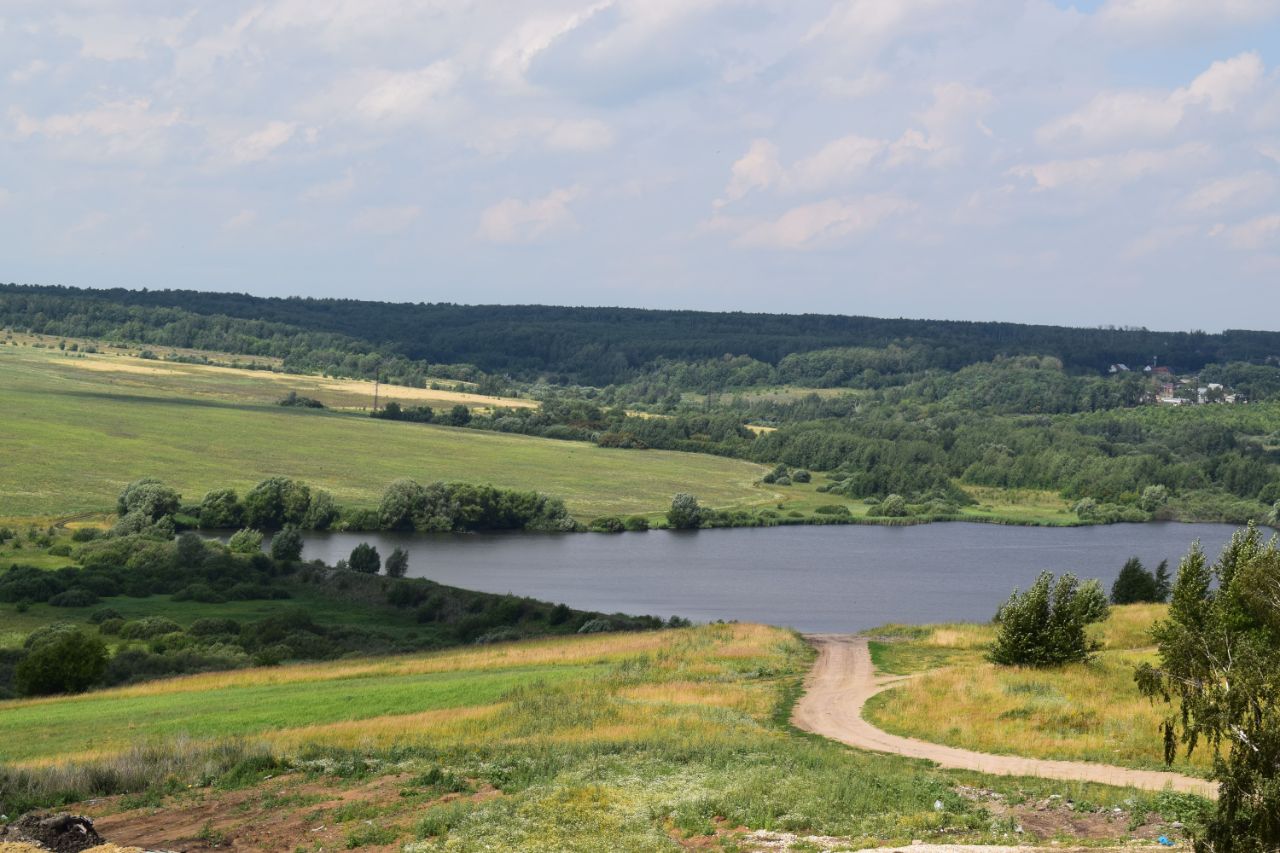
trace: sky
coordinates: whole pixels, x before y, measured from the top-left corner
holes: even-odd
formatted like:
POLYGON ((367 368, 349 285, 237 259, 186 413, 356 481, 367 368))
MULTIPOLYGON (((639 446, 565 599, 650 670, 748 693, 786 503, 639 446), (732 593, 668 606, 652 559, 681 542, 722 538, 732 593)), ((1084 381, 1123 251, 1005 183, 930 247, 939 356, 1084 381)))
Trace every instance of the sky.
POLYGON ((423 302, 566 304, 852 314, 1184 329, 1280 328, 1280 1, 1265 0, 275 0, 5 0, 0 6, 0 281, 96 287, 179 288, 423 302))

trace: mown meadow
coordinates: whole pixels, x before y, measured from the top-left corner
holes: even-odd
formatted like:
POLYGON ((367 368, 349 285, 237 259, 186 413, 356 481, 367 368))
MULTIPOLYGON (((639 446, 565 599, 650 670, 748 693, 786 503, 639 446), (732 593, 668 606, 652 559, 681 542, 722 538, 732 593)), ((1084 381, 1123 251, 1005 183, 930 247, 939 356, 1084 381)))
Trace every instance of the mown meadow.
POLYGON ((1065 796, 1082 812, 1112 815, 1099 823, 1121 839, 1136 825, 1185 818, 1199 807, 1187 798, 1033 780, 991 779, 938 771, 918 762, 858 752, 793 730, 784 722, 813 653, 799 637, 781 629, 751 625, 710 625, 670 631, 545 640, 377 660, 359 660, 207 674, 74 697, 0 704, 0 788, 7 808, 118 795, 86 806, 121 844, 135 840, 126 833, 159 807, 179 821, 187 809, 201 815, 200 839, 267 847, 256 832, 288 811, 290 826, 272 849, 310 848, 319 837, 349 848, 406 844, 405 850, 670 850, 685 846, 745 849, 750 830, 839 836, 855 847, 916 839, 1005 841, 1055 837, 1020 828, 1009 808, 1065 796), (356 802, 354 785, 380 791, 356 802))
MULTIPOLYGON (((109 513, 122 486, 142 476, 158 477, 195 501, 209 489, 229 487, 244 491, 268 475, 291 476, 330 491, 341 504, 354 507, 375 507, 384 488, 395 479, 456 480, 538 491, 563 499, 579 518, 661 512, 677 492, 695 492, 704 504, 722 508, 773 504, 775 497, 754 485, 765 468, 746 462, 699 454, 653 451, 640 453, 548 439, 371 419, 337 412, 284 408, 223 385, 214 390, 172 381, 156 382, 153 374, 83 370, 71 358, 46 349, 0 347, 0 518, 53 518, 83 513, 109 513)), ((233 385, 266 383, 273 398, 284 394, 285 383, 236 370, 233 385)), ((121 358, 132 366, 150 367, 153 362, 121 358)))

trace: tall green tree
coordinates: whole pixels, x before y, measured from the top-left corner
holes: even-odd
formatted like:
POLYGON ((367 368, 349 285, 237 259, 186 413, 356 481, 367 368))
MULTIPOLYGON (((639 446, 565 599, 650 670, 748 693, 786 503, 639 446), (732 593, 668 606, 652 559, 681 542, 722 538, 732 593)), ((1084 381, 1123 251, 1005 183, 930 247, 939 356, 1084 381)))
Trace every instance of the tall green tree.
POLYGON ((1280 849, 1280 552, 1274 539, 1265 545, 1255 524, 1235 535, 1216 563, 1210 567, 1198 545, 1182 560, 1174 586, 1168 619, 1157 624, 1152 633, 1159 650, 1159 664, 1144 664, 1135 675, 1141 692, 1166 703, 1177 703, 1163 723, 1166 761, 1174 759, 1180 743, 1190 755, 1197 747, 1213 750, 1213 778, 1221 784, 1213 818, 1193 838, 1196 851, 1223 853, 1270 853, 1280 849))
POLYGON ((998 664, 1047 667, 1088 660, 1101 646, 1087 637, 1086 625, 1107 619, 1108 608, 1106 597, 1097 581, 1080 582, 1073 574, 1065 574, 1055 582, 1052 572, 1042 572, 1024 593, 1016 589, 996 613, 997 637, 987 658, 998 664))
POLYGON ((1158 584, 1154 575, 1145 568, 1139 558, 1131 557, 1123 566, 1112 586, 1111 593, 1111 602, 1118 605, 1156 602, 1160 600, 1158 584))

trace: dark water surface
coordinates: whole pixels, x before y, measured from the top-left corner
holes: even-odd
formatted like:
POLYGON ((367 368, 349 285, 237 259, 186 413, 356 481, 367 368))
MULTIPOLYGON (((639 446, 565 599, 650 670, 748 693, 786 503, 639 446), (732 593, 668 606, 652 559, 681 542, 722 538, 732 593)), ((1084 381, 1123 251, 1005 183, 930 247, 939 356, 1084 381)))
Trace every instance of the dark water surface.
POLYGON ((1236 528, 1230 525, 1161 523, 1069 528, 1016 527, 968 523, 939 523, 906 527, 872 526, 795 527, 617 534, 483 534, 444 536, 356 533, 308 534, 304 557, 334 563, 363 540, 375 545, 384 558, 398 545, 410 553, 410 575, 468 589, 530 596, 589 610, 665 616, 676 614, 698 621, 739 619, 791 626, 806 631, 858 631, 889 622, 986 621, 1014 586, 1027 586, 1042 569, 1100 578, 1108 589, 1125 559, 1138 555, 1150 569, 1167 557, 1172 570, 1197 538, 1214 558, 1236 528))

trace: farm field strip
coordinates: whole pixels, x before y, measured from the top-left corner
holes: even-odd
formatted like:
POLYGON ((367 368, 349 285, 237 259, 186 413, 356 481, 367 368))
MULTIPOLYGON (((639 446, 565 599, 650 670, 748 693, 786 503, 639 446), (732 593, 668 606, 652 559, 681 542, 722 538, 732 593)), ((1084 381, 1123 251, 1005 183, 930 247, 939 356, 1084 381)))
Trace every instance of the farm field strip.
POLYGON ((232 487, 243 492, 265 477, 284 474, 332 492, 342 505, 375 507, 385 486, 406 475, 422 481, 457 480, 539 491, 565 500, 571 513, 581 518, 660 512, 677 492, 692 492, 711 507, 737 507, 767 504, 773 496, 755 485, 764 468, 751 463, 700 454, 606 449, 583 443, 362 418, 329 412, 227 402, 150 387, 124 389, 98 381, 90 371, 60 370, 0 348, 0 519, 111 511, 121 487, 140 476, 156 476, 195 501, 211 488, 232 487))

